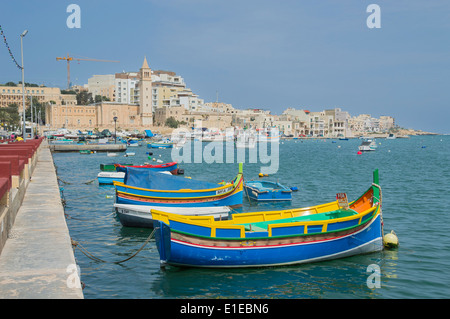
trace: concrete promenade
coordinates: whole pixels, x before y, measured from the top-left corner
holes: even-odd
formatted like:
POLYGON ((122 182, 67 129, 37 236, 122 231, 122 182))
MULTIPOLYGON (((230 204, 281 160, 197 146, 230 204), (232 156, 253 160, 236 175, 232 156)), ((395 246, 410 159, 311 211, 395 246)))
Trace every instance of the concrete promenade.
POLYGON ((7 299, 84 299, 75 270, 76 265, 70 237, 61 202, 58 183, 52 156, 45 140, 38 152, 37 163, 27 187, 23 200, 0 256, 0 298, 7 299))

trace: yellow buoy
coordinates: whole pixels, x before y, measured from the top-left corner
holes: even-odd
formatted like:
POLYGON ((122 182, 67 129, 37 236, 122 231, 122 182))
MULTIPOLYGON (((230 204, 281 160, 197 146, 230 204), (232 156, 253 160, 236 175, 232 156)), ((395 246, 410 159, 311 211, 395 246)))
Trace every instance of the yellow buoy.
POLYGON ((384 246, 387 248, 395 248, 399 246, 399 241, 397 236, 393 230, 392 229, 391 233, 384 235, 383 240, 384 246))
POLYGON ((268 174, 259 173, 259 177, 263 177, 266 176, 267 178, 268 174))

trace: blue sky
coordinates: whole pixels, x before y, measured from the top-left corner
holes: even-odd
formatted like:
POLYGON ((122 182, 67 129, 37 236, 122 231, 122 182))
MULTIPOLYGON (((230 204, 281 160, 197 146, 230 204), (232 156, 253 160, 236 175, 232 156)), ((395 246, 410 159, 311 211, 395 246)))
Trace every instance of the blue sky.
MULTIPOLYGON (((68 54, 98 59, 119 60, 120 63, 86 62, 71 62, 71 79, 74 84, 85 84, 93 74, 111 74, 123 71, 138 71, 145 55, 151 68, 174 71, 185 79, 187 86, 207 102, 216 100, 217 91, 221 102, 231 103, 235 108, 263 108, 279 114, 288 107, 317 111, 339 107, 353 115, 366 113, 376 117, 383 115, 392 115, 400 126, 440 133, 450 133, 450 0, 421 1, 415 0, 364 1, 360 0, 286 0, 282 1, 254 0, 178 0, 84 1, 43 0, 39 1, 8 1, 0 4, 0 22, 16 59, 20 62, 20 34, 25 28, 30 31, 24 39, 25 81, 65 88, 67 78, 66 63, 55 58, 68 54), (71 29, 66 26, 67 6, 73 2, 81 7, 81 29, 71 29), (366 7, 373 2, 381 7, 381 29, 368 29, 366 7)), ((11 60, 5 45, 0 43, 0 83, 21 81, 21 73, 11 60)))

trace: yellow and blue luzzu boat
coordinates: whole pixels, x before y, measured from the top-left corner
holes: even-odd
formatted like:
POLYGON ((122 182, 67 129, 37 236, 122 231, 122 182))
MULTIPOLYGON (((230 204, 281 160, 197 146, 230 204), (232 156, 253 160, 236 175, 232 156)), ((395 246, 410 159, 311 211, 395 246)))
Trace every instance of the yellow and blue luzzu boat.
POLYGON ((178 207, 199 207, 218 206, 241 207, 243 203, 243 181, 242 164, 239 164, 239 174, 230 182, 218 184, 210 182, 195 180, 177 176, 163 174, 158 172, 144 171, 131 167, 127 167, 125 177, 123 182, 114 182, 116 193, 116 203, 121 204, 178 207))
POLYGON ((156 242, 160 257, 161 264, 192 267, 257 267, 295 264, 313 262, 383 250, 381 200, 381 189, 378 185, 378 171, 374 171, 374 182, 362 196, 345 207, 340 206, 339 200, 316 206, 288 210, 234 214, 231 219, 224 221, 216 221, 211 217, 189 217, 152 210, 156 242))

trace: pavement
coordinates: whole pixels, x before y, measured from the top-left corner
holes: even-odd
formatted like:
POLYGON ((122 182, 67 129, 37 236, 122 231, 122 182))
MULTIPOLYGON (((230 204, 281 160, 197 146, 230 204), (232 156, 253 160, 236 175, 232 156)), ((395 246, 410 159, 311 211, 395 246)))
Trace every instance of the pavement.
POLYGON ((5 299, 84 299, 77 272, 77 268, 70 237, 64 214, 64 210, 61 201, 58 183, 52 156, 47 143, 44 142, 38 154, 38 161, 30 182, 27 187, 23 202, 18 212, 13 226, 0 256, 0 298, 5 299))

